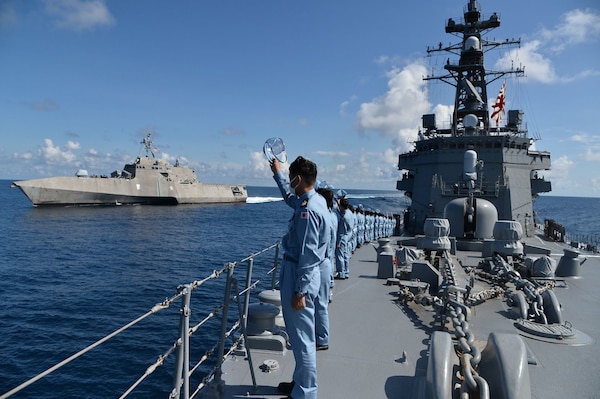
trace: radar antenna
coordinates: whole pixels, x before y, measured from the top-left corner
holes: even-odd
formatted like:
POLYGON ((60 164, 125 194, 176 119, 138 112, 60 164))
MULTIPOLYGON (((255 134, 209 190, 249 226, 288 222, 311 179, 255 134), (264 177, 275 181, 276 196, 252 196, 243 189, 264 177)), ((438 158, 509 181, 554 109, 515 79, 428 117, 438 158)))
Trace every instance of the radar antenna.
POLYGON ((154 150, 152 140, 152 133, 147 133, 146 137, 142 140, 141 144, 143 144, 143 146, 138 157, 139 159, 142 155, 142 153, 145 149, 145 157, 149 157, 149 154, 151 154, 152 158, 155 158, 154 150))
POLYGON ((486 71, 484 64, 484 54, 487 49, 507 45, 520 45, 520 40, 493 42, 483 38, 482 34, 500 26, 500 17, 495 13, 487 19, 483 19, 479 5, 476 0, 470 0, 462 21, 456 21, 450 17, 446 25, 446 32, 462 38, 461 42, 444 47, 440 41, 438 47, 428 47, 427 53, 444 52, 461 56, 457 63, 448 58, 443 68, 448 72, 439 76, 426 76, 424 80, 439 80, 456 87, 454 110, 451 133, 458 136, 462 131, 473 130, 470 134, 489 134, 489 111, 487 101, 487 84, 497 80, 502 76, 510 74, 523 77, 524 73, 522 68, 512 69, 508 71, 486 71), (489 81, 486 77, 492 77, 489 81), (472 118, 476 118, 474 124, 472 118), (469 129, 473 126, 477 129, 469 129))

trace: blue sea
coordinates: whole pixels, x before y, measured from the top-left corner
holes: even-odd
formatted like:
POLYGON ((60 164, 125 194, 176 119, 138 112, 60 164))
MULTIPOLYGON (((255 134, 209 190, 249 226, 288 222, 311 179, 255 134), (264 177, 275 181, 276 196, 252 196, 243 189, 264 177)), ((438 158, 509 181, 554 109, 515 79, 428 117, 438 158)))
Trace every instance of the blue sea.
MULTIPOLYGON (((165 299, 174 295, 178 286, 203 278, 226 263, 240 260, 278 241, 285 232, 291 210, 281 201, 277 187, 249 187, 249 203, 230 205, 139 206, 35 208, 19 190, 10 188, 10 180, 0 180, 0 250, 0 357, 0 395, 38 374, 140 316, 165 299)), ((117 398, 177 339, 179 310, 177 305, 153 316, 14 395, 13 398, 117 398)), ((600 221, 600 198, 572 198, 543 196, 536 201, 537 218, 540 222, 547 218, 563 223, 569 232, 598 237, 600 221)), ((398 213, 406 206, 406 199, 397 191, 348 190, 350 202, 389 214, 398 213)), ((128 397, 141 398, 166 398, 172 387, 173 362, 169 360, 128 397)), ((221 290, 201 292, 203 305, 211 310, 224 298, 221 290)), ((271 260, 256 264, 256 273, 265 272, 272 265, 271 260)), ((205 347, 196 350, 192 357, 202 356, 205 347)))

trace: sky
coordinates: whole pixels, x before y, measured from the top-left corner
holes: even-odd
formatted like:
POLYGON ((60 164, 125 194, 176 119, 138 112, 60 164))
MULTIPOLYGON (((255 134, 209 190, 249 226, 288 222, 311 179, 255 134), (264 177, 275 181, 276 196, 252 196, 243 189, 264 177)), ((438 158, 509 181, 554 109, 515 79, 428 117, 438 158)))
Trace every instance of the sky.
MULTIPOLYGON (((262 151, 264 141, 272 137, 283 138, 290 161, 300 155, 317 162, 319 177, 335 187, 393 190, 401 173, 397 170, 398 154, 411 150, 424 114, 435 113, 441 125, 451 112, 455 89, 439 82, 423 81, 423 76, 439 72, 449 54, 427 58, 426 47, 458 43, 461 39, 444 32, 447 19, 461 20, 468 0, 399 1, 395 0, 227 0, 29 0, 0 0, 0 179, 27 179, 74 174, 80 168, 91 174, 110 174, 139 155, 143 136, 152 132, 157 156, 193 167, 202 181, 267 186, 275 185, 262 151)), ((535 149, 552 153, 552 169, 542 174, 552 181, 552 195, 600 197, 600 133, 595 127, 600 109, 600 6, 596 0, 543 1, 480 0, 484 19, 497 11, 502 25, 483 36, 490 40, 521 39, 521 46, 503 47, 486 53, 486 67, 496 70, 524 65, 526 77, 506 77, 506 109, 524 109, 529 135, 535 140, 535 149)), ((493 105, 503 79, 488 85, 488 102, 493 105)))

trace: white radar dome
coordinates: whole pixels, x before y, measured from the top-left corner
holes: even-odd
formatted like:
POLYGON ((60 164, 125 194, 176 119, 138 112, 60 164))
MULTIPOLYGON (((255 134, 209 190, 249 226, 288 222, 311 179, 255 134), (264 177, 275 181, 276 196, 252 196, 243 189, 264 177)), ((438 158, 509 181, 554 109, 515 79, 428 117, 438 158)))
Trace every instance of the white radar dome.
POLYGON ((464 49, 465 50, 481 50, 480 41, 477 37, 473 36, 470 36, 465 40, 464 49))
POLYGON ((473 128, 477 126, 478 122, 477 116, 476 116, 473 114, 468 114, 464 117, 463 122, 464 126, 467 128, 473 128))

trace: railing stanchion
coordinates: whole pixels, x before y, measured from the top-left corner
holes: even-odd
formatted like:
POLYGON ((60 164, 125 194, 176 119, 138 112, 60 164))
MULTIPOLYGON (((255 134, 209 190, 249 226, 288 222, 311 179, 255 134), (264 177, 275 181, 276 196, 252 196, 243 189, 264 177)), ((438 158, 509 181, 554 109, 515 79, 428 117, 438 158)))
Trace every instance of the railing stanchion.
POLYGON ((213 389, 215 388, 220 393, 222 393, 224 384, 222 380, 222 366, 225 349, 225 337, 227 333, 228 314, 231 296, 231 289, 235 264, 236 263, 229 263, 227 271, 227 275, 224 298, 224 305, 222 313, 221 329, 219 337, 218 353, 217 364, 214 376, 213 389))
POLYGON ((279 260, 280 244, 281 246, 280 242, 277 242, 275 249, 275 253, 273 271, 272 276, 271 289, 275 290, 277 281, 276 279, 277 277, 277 272, 279 260))
POLYGON ((176 365, 176 371, 174 376, 173 389, 170 395, 170 399, 179 399, 182 385, 184 390, 183 395, 183 399, 189 399, 189 358, 190 354, 189 345, 189 328, 191 295, 192 289, 191 284, 186 284, 177 288, 183 294, 180 312, 179 338, 176 365))
MULTIPOLYGON (((253 392, 257 392, 257 385, 256 378, 254 370, 254 364, 252 358, 250 349, 247 344, 248 340, 247 328, 247 324, 248 304, 245 305, 245 311, 242 307, 241 301, 238 294, 237 298, 238 312, 242 318, 240 325, 244 339, 244 347, 249 366, 251 376, 253 385, 253 392)), ((234 279, 233 283, 235 287, 236 292, 239 292, 237 284, 237 280, 234 279)), ((249 278, 248 281, 246 291, 248 295, 251 280, 249 278)), ((251 277, 251 272, 250 272, 248 277, 251 277)))
POLYGON ((250 300, 251 292, 250 288, 252 284, 252 272, 253 268, 254 258, 250 258, 248 261, 248 265, 246 277, 245 298, 243 310, 243 323, 244 328, 248 327, 247 326, 247 322, 249 305, 250 300))

